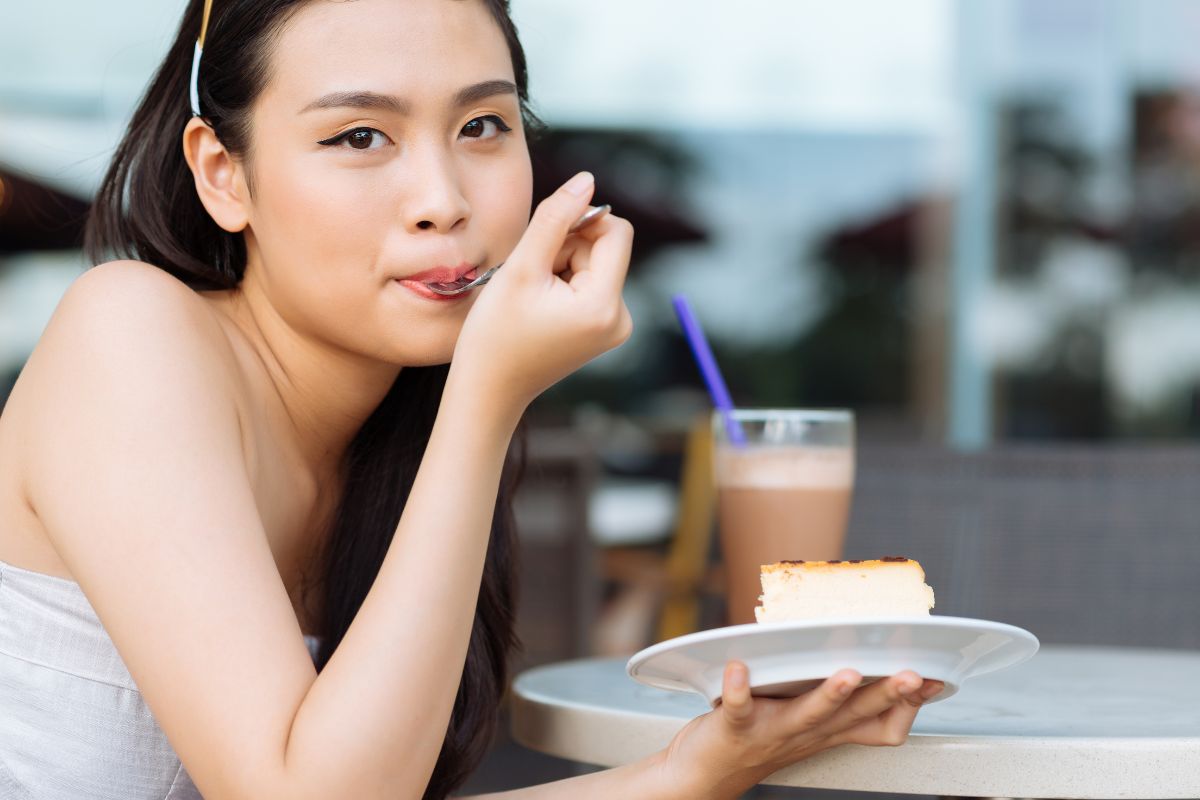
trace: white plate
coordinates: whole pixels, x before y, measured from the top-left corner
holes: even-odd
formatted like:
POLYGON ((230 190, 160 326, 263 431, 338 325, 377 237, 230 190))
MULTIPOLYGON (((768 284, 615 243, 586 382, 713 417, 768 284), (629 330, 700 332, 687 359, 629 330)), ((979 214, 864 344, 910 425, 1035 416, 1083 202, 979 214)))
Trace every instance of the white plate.
POLYGON ((627 662, 627 672, 634 680, 659 688, 700 693, 714 706, 721 695, 723 672, 728 660, 742 660, 749 668, 752 695, 768 697, 792 697, 811 689, 842 668, 855 669, 868 681, 912 669, 924 678, 944 681, 946 689, 932 700, 950 698, 968 678, 1008 667, 1030 658, 1040 646, 1036 636, 1021 628, 991 621, 955 617, 933 616, 815 620, 795 622, 755 623, 706 630, 661 642, 637 653, 627 662))

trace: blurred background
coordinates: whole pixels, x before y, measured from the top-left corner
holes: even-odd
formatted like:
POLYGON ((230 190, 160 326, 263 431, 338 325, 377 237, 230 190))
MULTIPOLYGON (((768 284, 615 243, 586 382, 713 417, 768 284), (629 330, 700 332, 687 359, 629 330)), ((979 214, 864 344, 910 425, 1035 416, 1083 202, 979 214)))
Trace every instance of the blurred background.
MULTIPOLYGON (((511 0, 528 58, 534 107, 551 128, 534 152, 539 197, 580 168, 596 172, 599 198, 635 223, 637 239, 626 296, 637 326, 631 341, 548 392, 530 413, 531 479, 520 506, 526 547, 520 667, 578 655, 628 653, 654 640, 664 566, 679 519, 679 484, 687 431, 710 404, 670 309, 670 294, 686 292, 707 330, 738 405, 848 407, 857 413, 860 447, 970 455, 1024 446, 1185 449, 1200 439, 1200 48, 1200 4, 1186 0, 691 0, 609 0, 605 3, 511 0)), ((82 221, 111 151, 178 21, 181 0, 65 1, 57 4, 7 3, 0 9, 0 405, 66 285, 86 267, 78 250, 82 221)), ((525 770, 569 774, 572 765, 507 753, 525 770)), ((856 501, 852 528, 872 518, 856 501)))

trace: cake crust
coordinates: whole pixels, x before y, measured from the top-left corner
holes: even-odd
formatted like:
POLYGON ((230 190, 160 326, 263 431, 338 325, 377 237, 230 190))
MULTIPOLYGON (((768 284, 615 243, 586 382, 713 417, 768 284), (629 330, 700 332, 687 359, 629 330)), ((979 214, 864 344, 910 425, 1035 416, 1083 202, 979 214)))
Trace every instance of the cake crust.
POLYGON ((912 565, 924 572, 919 563, 913 559, 897 556, 887 556, 879 559, 865 560, 840 560, 818 561, 788 560, 760 566, 763 573, 769 573, 796 569, 809 570, 866 569, 893 568, 898 565, 912 565))

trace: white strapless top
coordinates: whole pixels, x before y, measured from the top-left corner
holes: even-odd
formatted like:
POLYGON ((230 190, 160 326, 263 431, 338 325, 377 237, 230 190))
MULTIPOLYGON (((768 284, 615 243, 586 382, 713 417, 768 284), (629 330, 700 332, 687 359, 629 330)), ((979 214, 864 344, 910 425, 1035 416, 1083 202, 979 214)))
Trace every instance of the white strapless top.
MULTIPOLYGON (((18 800, 203 800, 150 712, 115 647, 77 582, 22 569, 0 561, 0 799, 18 800)), ((319 641, 316 637, 304 637, 314 660, 319 641)))

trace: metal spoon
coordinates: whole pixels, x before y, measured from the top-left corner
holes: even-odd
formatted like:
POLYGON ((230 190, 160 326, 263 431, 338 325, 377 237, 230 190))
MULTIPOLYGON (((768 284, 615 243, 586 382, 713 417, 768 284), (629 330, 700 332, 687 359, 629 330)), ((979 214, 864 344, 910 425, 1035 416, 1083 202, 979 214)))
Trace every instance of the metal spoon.
MULTIPOLYGON (((501 263, 489 269, 476 278, 465 283, 456 282, 446 283, 426 283, 428 287, 437 294, 447 296, 454 296, 459 295, 488 282, 503 264, 501 263)), ((609 203, 600 206, 591 208, 580 217, 569 229, 569 233, 574 233, 589 225, 611 210, 609 203)))

